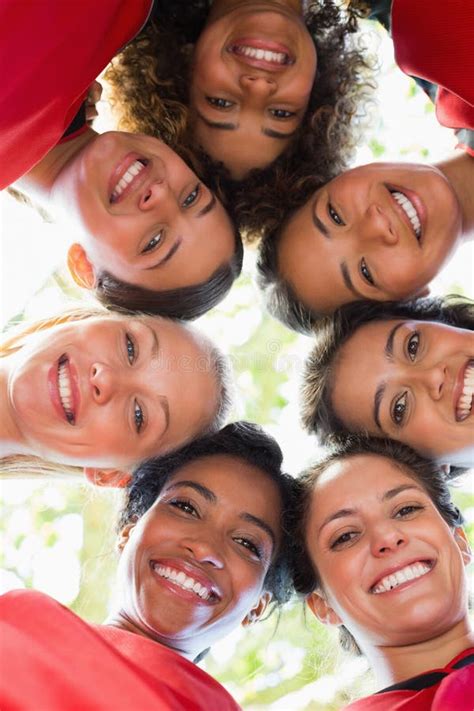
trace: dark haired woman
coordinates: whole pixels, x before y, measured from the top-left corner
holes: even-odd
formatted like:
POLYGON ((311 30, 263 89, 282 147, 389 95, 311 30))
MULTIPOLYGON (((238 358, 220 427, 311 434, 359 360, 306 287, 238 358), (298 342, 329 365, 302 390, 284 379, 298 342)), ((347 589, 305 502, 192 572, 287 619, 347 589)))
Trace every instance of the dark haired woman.
POLYGON ((206 180, 218 185, 238 210, 239 224, 258 232, 265 220, 271 218, 292 181, 313 171, 316 163, 324 182, 346 167, 356 141, 353 119, 366 94, 370 62, 352 41, 357 29, 361 3, 353 1, 347 10, 332 0, 317 0, 307 3, 296 0, 216 0, 212 2, 185 2, 181 14, 191 13, 191 22, 183 29, 183 20, 175 27, 180 14, 174 8, 167 24, 165 7, 156 28, 150 25, 122 54, 108 75, 127 128, 157 135, 164 113, 173 112, 182 120, 181 137, 185 135, 187 120, 189 144, 201 149, 206 180))
POLYGON ((0 113, 0 189, 15 182, 15 187, 65 220, 74 242, 69 251, 68 264, 75 280, 82 286, 93 289, 104 303, 173 317, 196 318, 223 299, 241 269, 242 247, 239 235, 221 204, 188 164, 189 154, 178 155, 158 138, 115 131, 99 135, 87 126, 81 108, 90 84, 110 60, 144 25, 154 4, 149 0, 130 3, 124 0, 84 1, 74 8, 59 0, 29 3, 27 23, 22 13, 23 4, 8 0, 0 7, 0 25, 5 28, 0 45, 0 60, 5 76, 0 113))
POLYGON ((474 235, 474 158, 465 152, 435 165, 405 163, 371 163, 347 171, 315 190, 308 180, 306 198, 303 205, 292 211, 274 231, 265 236, 259 248, 258 277, 269 311, 286 325, 298 331, 307 332, 316 326, 322 318, 344 304, 360 300, 375 300, 379 301, 414 298, 428 293, 430 281, 438 274, 457 248, 474 235))
POLYGON ((302 417, 306 428, 323 436, 343 432, 364 432, 381 437, 391 437, 409 445, 422 454, 445 464, 467 467, 474 465, 473 422, 474 368, 474 303, 466 299, 453 297, 445 299, 425 299, 404 303, 357 303, 344 307, 318 329, 315 346, 306 363, 302 417))
POLYGON ((0 695, 2 709, 47 709, 51 711, 92 708, 99 710, 160 708, 174 711, 238 709, 237 705, 220 685, 192 663, 204 655, 211 645, 239 624, 249 625, 258 620, 272 603, 279 604, 288 599, 291 588, 288 542, 285 531, 286 511, 293 499, 293 480, 281 472, 282 454, 276 442, 253 424, 235 423, 161 460, 148 462, 135 473, 121 517, 118 544, 121 551, 119 569, 120 597, 104 626, 90 625, 41 593, 22 591, 7 594, 1 600, 2 677, 0 695))
POLYGON ((301 550, 295 565, 295 586, 306 598, 308 606, 322 623, 339 626, 342 644, 366 655, 373 668, 381 691, 348 705, 348 709, 382 711, 470 711, 472 707, 472 687, 474 680, 474 638, 468 615, 468 588, 465 568, 472 558, 462 525, 462 516, 451 500, 446 482, 440 469, 399 443, 351 437, 324 461, 307 471, 303 477, 299 511, 299 542, 301 550))

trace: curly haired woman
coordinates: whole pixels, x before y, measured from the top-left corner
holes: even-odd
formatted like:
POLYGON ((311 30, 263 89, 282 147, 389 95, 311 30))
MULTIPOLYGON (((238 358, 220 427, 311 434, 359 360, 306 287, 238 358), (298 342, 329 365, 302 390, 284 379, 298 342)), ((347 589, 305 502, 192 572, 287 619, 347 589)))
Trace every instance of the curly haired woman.
POLYGON ((193 3, 194 14, 186 27, 176 25, 177 10, 165 21, 165 12, 159 11, 159 28, 152 24, 125 50, 108 74, 125 128, 162 136, 163 117, 175 116, 172 141, 179 143, 186 139, 194 148, 202 150, 202 178, 212 182, 236 207, 239 223, 249 231, 259 231, 263 224, 278 222, 280 209, 287 205, 288 185, 313 174, 317 164, 321 183, 333 177, 347 165, 355 142, 353 120, 367 92, 368 59, 351 41, 358 28, 357 20, 361 12, 356 1, 345 11, 332 0, 318 0, 307 3, 291 0, 254 2, 249 0, 216 0, 209 11, 209 3, 193 3))

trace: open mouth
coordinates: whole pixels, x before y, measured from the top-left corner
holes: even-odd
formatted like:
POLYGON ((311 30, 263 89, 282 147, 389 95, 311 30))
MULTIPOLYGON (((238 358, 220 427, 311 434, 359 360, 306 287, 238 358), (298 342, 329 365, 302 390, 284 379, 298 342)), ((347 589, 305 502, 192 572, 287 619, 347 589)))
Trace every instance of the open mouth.
POLYGON ((58 362, 57 381, 60 404, 61 404, 66 418, 69 424, 75 425, 75 414, 72 382, 69 367, 69 360, 67 355, 62 355, 58 362))
POLYGON ((407 217, 416 238, 420 242, 422 234, 422 224, 420 216, 413 202, 408 198, 406 194, 398 190, 389 189, 391 194, 394 199, 404 212, 407 217))
POLYGON ((117 181, 111 192, 109 200, 111 204, 116 203, 122 196, 125 191, 147 166, 149 162, 148 159, 142 158, 134 160, 122 174, 117 181))
POLYGON ((372 594, 380 594, 388 592, 395 589, 403 584, 421 577, 425 575, 431 571, 434 565, 433 561, 427 560, 423 560, 408 565, 393 573, 384 577, 369 589, 372 594))
POLYGON ((211 585, 206 585, 180 570, 177 570, 169 566, 163 566, 151 561, 151 566, 155 573, 166 580, 170 582, 174 585, 186 591, 194 594, 203 601, 213 603, 218 601, 220 597, 211 585))
POLYGON ((474 390, 474 359, 469 361, 465 369, 464 374, 461 391, 456 404, 456 413, 455 415, 456 421, 460 422, 466 420, 471 413, 472 409, 474 390))
POLYGON ((228 48, 228 51, 238 56, 245 57, 266 62, 273 65, 282 66, 294 64, 294 62, 288 54, 284 52, 277 52, 266 49, 253 47, 246 45, 233 45, 228 48))

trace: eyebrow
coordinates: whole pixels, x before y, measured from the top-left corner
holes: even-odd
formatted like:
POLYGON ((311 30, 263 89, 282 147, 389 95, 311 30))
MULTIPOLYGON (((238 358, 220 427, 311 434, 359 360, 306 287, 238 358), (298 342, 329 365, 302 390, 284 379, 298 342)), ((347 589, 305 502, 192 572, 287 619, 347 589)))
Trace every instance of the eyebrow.
POLYGON ((202 208, 197 214, 197 218, 200 218, 204 216, 214 209, 217 204, 217 200, 215 195, 211 192, 211 198, 208 203, 204 206, 202 208))
MULTIPOLYGON (((377 387, 374 397, 373 418, 378 428, 384 433, 380 419, 380 409, 382 400, 388 383, 384 381, 377 387)), ((395 336, 397 332, 405 323, 402 321, 394 326, 390 331, 385 345, 384 352, 386 359, 391 360, 393 359, 393 349, 395 336)))
MULTIPOLYGON (((143 321, 143 324, 152 336, 151 356, 150 360, 158 359, 160 350, 159 340, 155 331, 150 325, 143 321)), ((166 397, 162 396, 159 400, 161 406, 165 417, 165 428, 162 434, 163 436, 169 428, 170 422, 170 412, 168 400, 166 397)))
POLYGON ((346 262, 342 261, 340 264, 340 269, 342 276, 344 282, 347 288, 359 299, 366 300, 366 298, 355 286, 350 275, 348 267, 346 262))
MULTIPOLYGON (((212 121, 199 112, 197 112, 198 117, 209 127, 214 129, 230 131, 235 131, 241 126, 237 123, 229 122, 212 121)), ((263 135, 280 140, 284 140, 292 137, 297 134, 298 128, 288 133, 283 133, 270 128, 262 127, 261 132, 263 135)))
POLYGON ((243 520, 254 524, 260 528, 267 533, 271 540, 274 547, 275 547, 276 541, 275 534, 271 527, 263 520, 249 513, 242 513, 239 517, 243 520))
POLYGON ((181 245, 182 241, 181 237, 179 237, 172 246, 166 255, 155 264, 145 268, 145 271, 156 269, 161 267, 169 261, 179 249, 181 245))
MULTIPOLYGON (((383 502, 391 500, 404 491, 414 489, 418 491, 422 491, 422 489, 414 484, 404 484, 387 491, 382 495, 381 500, 383 502)), ((358 513, 356 508, 345 508, 337 511, 326 518, 321 525, 318 531, 318 535, 326 525, 332 521, 358 513)))

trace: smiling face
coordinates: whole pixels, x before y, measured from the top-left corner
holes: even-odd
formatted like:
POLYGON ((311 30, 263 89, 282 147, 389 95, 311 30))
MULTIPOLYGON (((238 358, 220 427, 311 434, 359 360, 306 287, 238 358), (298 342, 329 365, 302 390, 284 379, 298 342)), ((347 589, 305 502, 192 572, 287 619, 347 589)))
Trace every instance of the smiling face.
POLYGON ((56 180, 52 192, 52 200, 66 212, 67 220, 73 220, 79 231, 79 237, 96 274, 105 269, 122 281, 159 291, 193 285, 205 281, 220 267, 229 262, 235 250, 234 229, 222 205, 177 154, 160 141, 152 137, 110 131, 95 138, 65 167, 56 180))
POLYGON ((382 301, 403 299, 420 294, 440 270, 455 248, 461 236, 461 210, 453 189, 438 168, 426 165, 373 163, 345 172, 320 189, 304 206, 293 214, 283 228, 278 247, 279 272, 307 307, 322 313, 330 313, 343 304, 361 299, 372 299, 382 301))
POLYGON ((165 485, 155 503, 137 523, 124 528, 122 542, 125 546, 120 561, 120 579, 122 583, 123 598, 120 616, 136 631, 192 657, 239 625, 254 607, 258 611, 266 574, 279 546, 281 502, 277 485, 261 470, 235 457, 224 455, 214 455, 196 460, 182 467, 165 485))
POLYGON ((159 318, 112 318, 108 317, 67 323, 28 338, 27 344, 12 356, 9 373, 7 405, 28 451, 44 458, 66 464, 105 467, 129 467, 147 457, 175 448, 200 433, 211 422, 216 410, 218 397, 215 372, 207 353, 192 332, 175 323, 159 318))
POLYGON ((305 113, 316 72, 316 51, 312 40, 300 16, 296 11, 276 2, 241 2, 238 7, 230 7, 214 12, 196 44, 191 85, 191 104, 195 117, 194 130, 196 140, 213 159, 224 163, 235 179, 242 179, 252 168, 263 168, 272 162, 287 148, 305 113))
POLYGON ((425 490, 390 459, 376 455, 358 455, 332 464, 318 479, 312 495, 306 538, 307 550, 320 575, 325 602, 314 595, 311 604, 315 612, 333 623, 343 622, 361 646, 397 646, 421 642, 444 633, 465 618, 467 607, 467 589, 461 550, 466 550, 464 539, 444 521, 425 490))
POLYGON ((449 456, 472 446, 474 431, 472 401, 474 390, 474 334, 470 331, 432 322, 406 321, 395 320, 373 322, 360 327, 340 349, 333 371, 331 401, 337 416, 350 431, 364 431, 377 436, 388 436, 405 443, 424 455, 449 461, 449 456))

